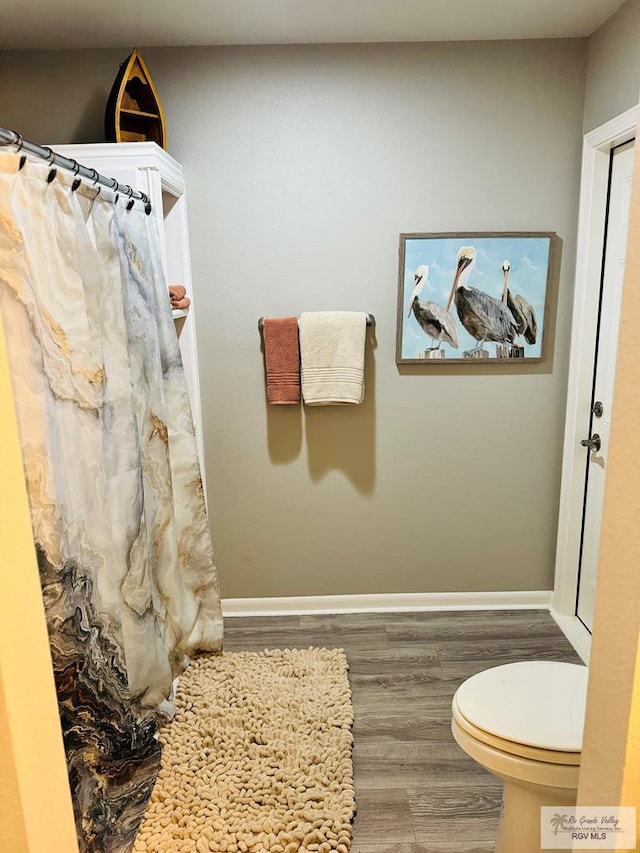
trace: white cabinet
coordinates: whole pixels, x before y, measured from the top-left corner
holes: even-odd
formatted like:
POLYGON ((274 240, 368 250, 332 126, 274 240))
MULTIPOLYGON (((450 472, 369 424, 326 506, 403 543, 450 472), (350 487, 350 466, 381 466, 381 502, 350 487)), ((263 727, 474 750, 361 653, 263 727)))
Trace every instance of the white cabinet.
POLYGON ((146 194, 152 203, 154 214, 162 217, 159 221, 164 265, 168 284, 183 284, 192 302, 187 312, 173 312, 177 330, 195 426, 200 465, 206 496, 201 410, 194 313, 196 302, 191 276, 185 185, 181 165, 154 142, 116 143, 52 145, 53 150, 101 173, 146 194))

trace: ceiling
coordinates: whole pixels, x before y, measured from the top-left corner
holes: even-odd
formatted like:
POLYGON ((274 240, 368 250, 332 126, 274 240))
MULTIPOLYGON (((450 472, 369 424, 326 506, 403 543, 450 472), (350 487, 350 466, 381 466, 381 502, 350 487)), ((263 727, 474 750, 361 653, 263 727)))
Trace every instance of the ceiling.
POLYGON ((0 0, 0 48, 81 48, 186 45, 393 42, 580 37, 590 35, 622 5, 622 0, 54 0, 0 0))

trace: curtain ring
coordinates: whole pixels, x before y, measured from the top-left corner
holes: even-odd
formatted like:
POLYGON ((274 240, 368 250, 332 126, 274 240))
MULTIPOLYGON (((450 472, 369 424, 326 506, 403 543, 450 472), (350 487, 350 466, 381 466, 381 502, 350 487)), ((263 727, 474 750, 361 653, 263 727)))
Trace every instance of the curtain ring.
POLYGON ((76 176, 73 181, 71 188, 71 192, 75 192, 80 187, 81 183, 80 177, 78 177, 80 168, 80 164, 76 160, 72 160, 73 165, 72 170, 73 174, 76 176))
POLYGON ((116 193, 115 196, 114 200, 114 204, 117 205, 119 200, 119 193, 116 193))
POLYGON ((16 131, 10 131, 15 138, 11 140, 7 141, 1 141, 0 146, 17 146, 18 152, 22 150, 23 145, 24 141, 23 135, 16 131))
POLYGON ((129 213, 133 207, 135 202, 134 197, 134 192, 133 188, 129 185, 125 185, 125 192, 129 197, 129 201, 127 204, 126 209, 129 213))
POLYGON ((152 206, 150 202, 151 201, 147 201, 144 208, 145 212, 146 215, 150 215, 152 211, 152 206))
MULTIPOLYGON (((48 152, 47 158, 46 158, 49 164, 52 165, 55 159, 55 154, 51 148, 47 146, 43 146, 43 149, 48 152)), ((51 184, 55 178, 57 174, 57 169, 54 167, 52 167, 49 172, 47 178, 47 183, 51 184)))
MULTIPOLYGON (((0 143, 2 145, 10 146, 12 145, 17 147, 17 151, 18 153, 22 152, 24 144, 24 138, 22 134, 17 131, 13 131, 14 137, 15 135, 15 140, 11 142, 4 142, 0 143)), ((18 171, 21 171, 24 167, 27 161, 27 157, 26 154, 22 153, 19 160, 18 171)))

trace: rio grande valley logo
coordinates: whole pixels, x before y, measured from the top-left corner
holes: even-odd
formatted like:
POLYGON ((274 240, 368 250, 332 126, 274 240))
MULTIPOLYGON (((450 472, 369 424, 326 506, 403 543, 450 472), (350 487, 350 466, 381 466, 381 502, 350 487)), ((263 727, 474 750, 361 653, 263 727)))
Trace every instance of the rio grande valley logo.
POLYGON ((561 812, 551 807, 541 807, 541 849, 615 849, 636 850, 636 809, 632 807, 608 807, 569 807, 561 812))

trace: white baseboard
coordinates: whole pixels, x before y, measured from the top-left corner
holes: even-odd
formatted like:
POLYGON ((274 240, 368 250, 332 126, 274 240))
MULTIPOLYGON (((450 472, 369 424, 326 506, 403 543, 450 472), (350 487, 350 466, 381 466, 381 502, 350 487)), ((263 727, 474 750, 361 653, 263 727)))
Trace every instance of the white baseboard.
POLYGON ((500 610, 523 609, 550 609, 552 591, 507 591, 485 592, 373 594, 226 599, 222 600, 223 617, 271 616, 352 613, 451 610, 500 610))
POLYGON ((589 665, 591 645, 591 634, 582 623, 577 616, 570 616, 559 614, 552 606, 549 612, 575 650, 582 659, 585 664, 589 665))

